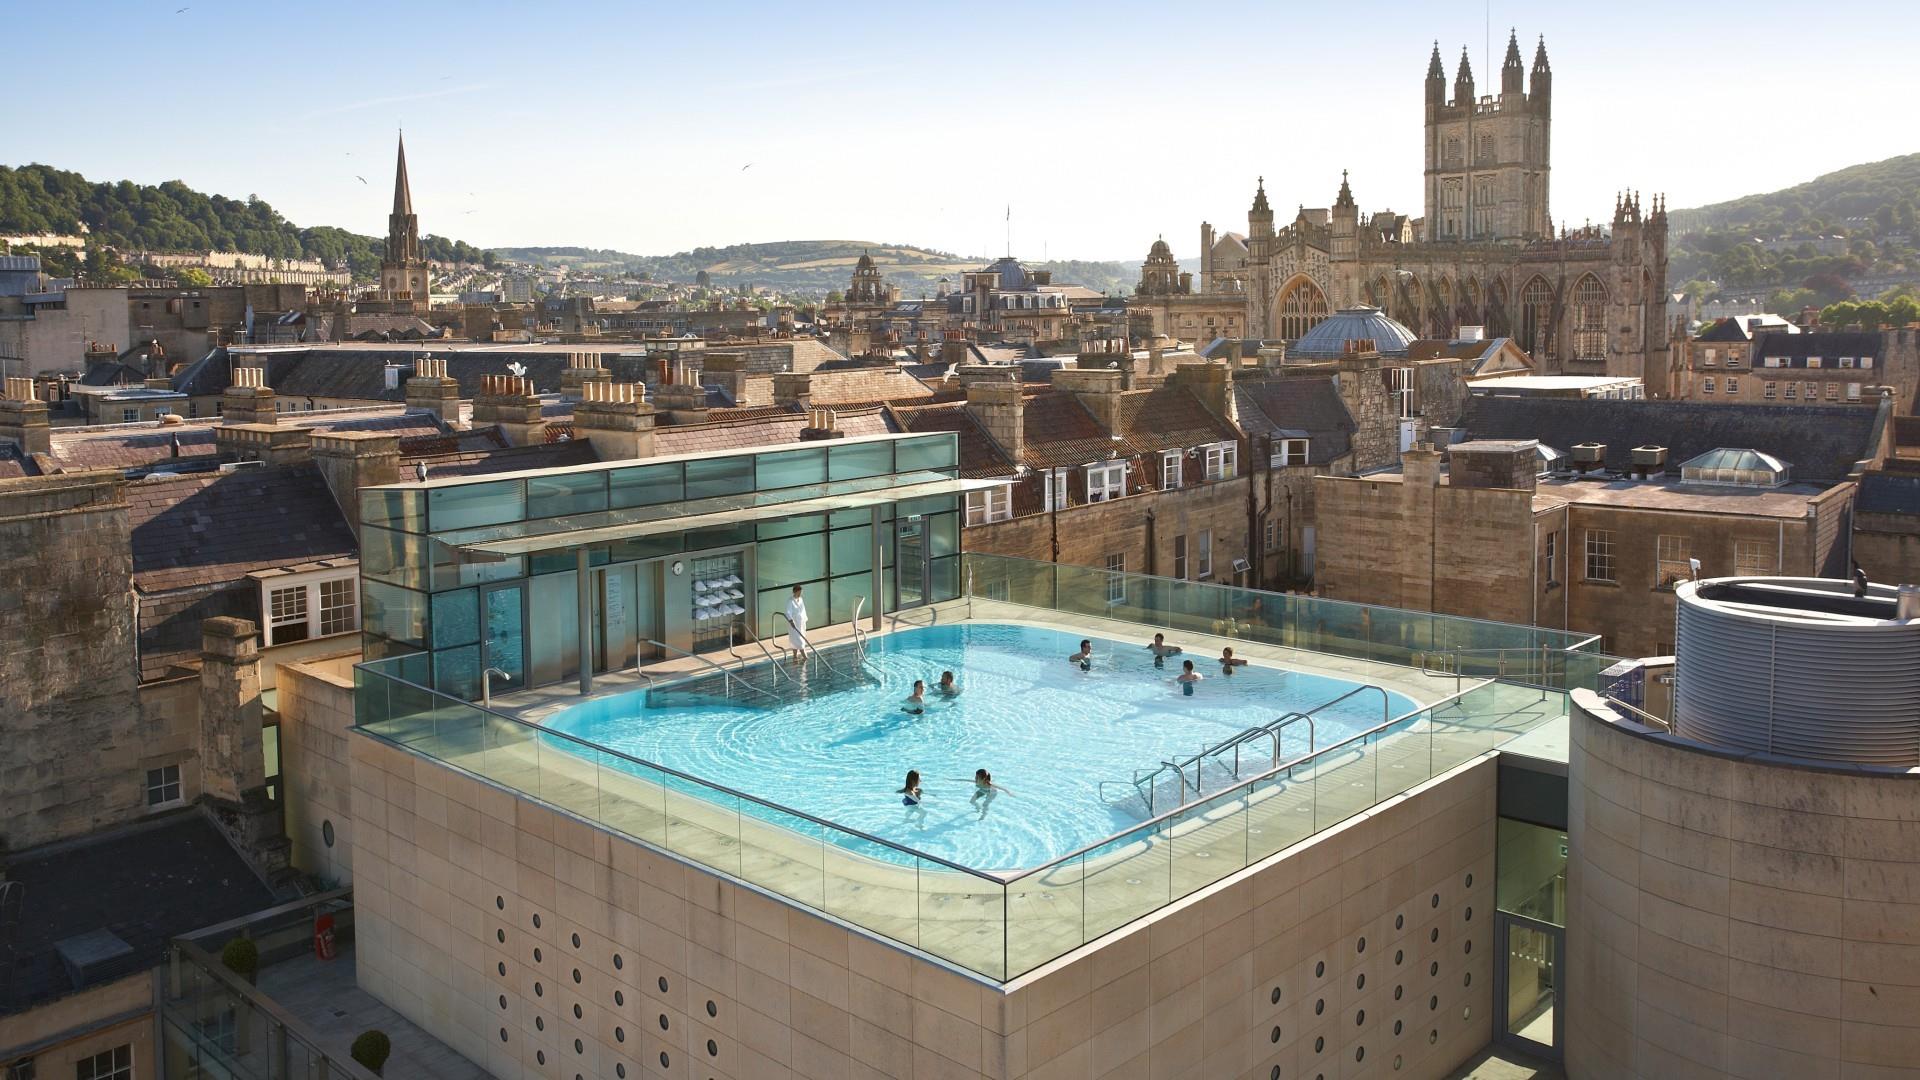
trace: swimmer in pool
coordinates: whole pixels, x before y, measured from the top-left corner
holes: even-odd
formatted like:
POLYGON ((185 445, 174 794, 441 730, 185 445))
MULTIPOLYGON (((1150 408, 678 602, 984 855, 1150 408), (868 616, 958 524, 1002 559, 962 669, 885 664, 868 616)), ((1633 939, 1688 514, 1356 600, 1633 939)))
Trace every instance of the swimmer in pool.
POLYGON ((1192 660, 1183 661, 1181 674, 1174 680, 1181 685, 1181 691, 1184 696, 1192 696, 1194 692, 1194 687, 1203 677, 1196 671, 1192 660))
POLYGON ((902 804, 906 811, 905 816, 919 823, 924 823, 925 811, 922 802, 924 795, 921 786, 921 780, 919 770, 909 770, 902 788, 895 793, 902 795, 902 804))
POLYGON ((1155 668, 1163 667, 1165 658, 1180 654, 1183 650, 1179 647, 1166 644, 1163 633, 1155 633, 1152 641, 1146 647, 1153 655, 1155 668))
POLYGON ((953 671, 943 671, 936 689, 943 697, 950 698, 958 696, 961 691, 953 671))
POLYGON ((1078 665, 1082 671, 1090 671, 1093 652, 1090 639, 1083 639, 1080 643, 1079 651, 1067 658, 1070 662, 1078 665))
POLYGON ((1236 667, 1247 665, 1246 659, 1236 658, 1233 654, 1233 650, 1229 647, 1225 647, 1218 659, 1224 675, 1232 675, 1236 667))
POLYGON ((919 715, 925 712, 925 685, 923 680, 914 680, 912 692, 905 700, 903 704, 903 711, 912 715, 919 715))
POLYGON ((973 780, 975 789, 970 801, 978 810, 979 817, 984 818, 994 799, 1000 794, 1012 794, 1009 790, 994 783, 989 771, 983 768, 976 770, 973 780))

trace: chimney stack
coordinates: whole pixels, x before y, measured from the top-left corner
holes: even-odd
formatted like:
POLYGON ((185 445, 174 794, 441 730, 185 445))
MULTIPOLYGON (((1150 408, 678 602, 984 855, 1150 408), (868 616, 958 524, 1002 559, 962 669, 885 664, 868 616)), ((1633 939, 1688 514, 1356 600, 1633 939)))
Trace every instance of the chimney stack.
POLYGON ((313 435, 310 454, 356 536, 360 535, 359 490, 365 487, 396 483, 401 481, 399 435, 374 432, 338 432, 313 435))
POLYGON ((811 372, 786 372, 773 375, 772 392, 775 405, 788 406, 796 406, 802 409, 810 408, 811 402, 811 372))
POLYGON ((1052 372, 1052 382, 1056 390, 1073 393, 1110 435, 1119 435, 1121 430, 1120 403, 1124 375, 1118 370, 1099 369, 1091 370, 1061 368, 1052 372))
POLYGON ((669 424, 680 425, 704 423, 707 418, 707 394, 704 386, 680 383, 658 385, 654 390, 653 403, 659 417, 669 424))
POLYGON ((611 373, 602 368, 597 354, 588 352, 568 353, 568 367, 562 372, 561 393, 563 399, 574 402, 583 400, 583 386, 590 382, 611 381, 611 373))
POLYGON ((575 405, 573 416, 573 438, 588 440, 601 461, 628 460, 652 457, 655 452, 655 407, 644 400, 643 384, 615 382, 609 379, 582 383, 582 400, 575 405))
POLYGON ((976 381, 966 386, 966 408, 991 439, 1016 466, 1021 464, 1024 451, 1023 423, 1024 403, 1023 387, 1019 383, 1010 381, 976 381))
POLYGON ((819 441, 843 438, 845 434, 837 428, 837 412, 831 408, 816 407, 809 409, 809 421, 807 426, 800 431, 799 436, 800 441, 819 441))
POLYGON ((459 425, 461 399, 457 381, 447 376, 447 360, 427 355, 416 362, 414 375, 405 382, 405 401, 408 408, 428 412, 434 415, 444 429, 453 430, 459 425))
POLYGON ((542 414, 542 403, 535 393, 531 379, 512 375, 483 375, 480 395, 474 399, 473 423, 477 428, 497 424, 510 446, 520 446, 544 443, 546 422, 542 414))
POLYGON ((266 384, 264 367, 235 367, 232 374, 233 382, 223 393, 221 413, 223 419, 226 423, 272 425, 278 422, 274 391, 266 384))
POLYGON ((16 441, 24 454, 45 454, 50 452, 50 428, 47 405, 37 399, 33 379, 24 377, 7 377, 4 381, 4 398, 0 400, 0 440, 16 441))

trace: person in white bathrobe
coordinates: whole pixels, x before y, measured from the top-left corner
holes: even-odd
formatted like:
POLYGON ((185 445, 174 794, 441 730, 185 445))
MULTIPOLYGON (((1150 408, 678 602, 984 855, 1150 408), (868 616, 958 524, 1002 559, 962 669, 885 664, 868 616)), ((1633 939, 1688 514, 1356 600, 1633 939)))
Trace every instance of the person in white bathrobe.
POLYGON ((801 586, 795 585, 792 590, 792 594, 786 609, 786 615, 789 625, 787 644, 788 651, 797 659, 802 657, 807 646, 805 634, 808 617, 801 586))

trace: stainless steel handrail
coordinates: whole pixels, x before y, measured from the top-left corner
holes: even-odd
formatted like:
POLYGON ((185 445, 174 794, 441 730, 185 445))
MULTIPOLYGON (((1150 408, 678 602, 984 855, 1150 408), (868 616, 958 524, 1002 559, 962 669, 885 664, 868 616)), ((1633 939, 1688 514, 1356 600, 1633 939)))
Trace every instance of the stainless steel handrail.
MULTIPOLYGON (((1358 694, 1371 690, 1383 694, 1383 727, 1392 722, 1389 716, 1391 705, 1390 694, 1383 688, 1373 683, 1357 687, 1311 709, 1290 713, 1269 724, 1242 732, 1211 746, 1205 747, 1197 754, 1185 760, 1182 764, 1195 764, 1235 746, 1252 732, 1271 728, 1277 730, 1301 718, 1308 719, 1310 726, 1310 755, 1316 738, 1311 714, 1330 708, 1358 694)), ((1160 766, 1143 776, 1136 775, 1133 783, 1137 791, 1144 780, 1150 783, 1142 797, 1151 814, 1154 808, 1151 781, 1167 768, 1174 767, 1172 762, 1163 762, 1160 766)), ((1195 794, 1201 794, 1200 769, 1196 767, 1195 794)), ((1275 740, 1275 760, 1277 764, 1279 750, 1277 734, 1275 740)), ((1236 750, 1235 778, 1238 778, 1238 755, 1236 750)))
MULTIPOLYGON (((1453 694, 1394 718, 1386 723, 1359 733, 1326 748, 1293 758, 1271 769, 1251 777, 1216 794, 1216 798, 1227 793, 1247 788, 1281 772, 1293 769, 1312 759, 1335 752, 1356 742, 1362 742, 1418 714, 1437 710, 1480 688, 1476 688, 1453 694)), ((1127 829, 1058 857, 1044 864, 998 880, 1010 887, 1023 880, 1055 869, 1074 859, 1170 820, 1185 810, 1183 805, 1162 813, 1127 829)))
MULTIPOLYGON (((799 637, 803 645, 802 657, 811 656, 817 665, 825 667, 831 675, 844 675, 829 662, 804 632, 799 632, 799 637)), ((792 623, 783 612, 775 611, 774 615, 788 624, 791 631, 792 623)))
MULTIPOLYGON (((832 834, 846 835, 998 885, 1004 880, 1001 876, 978 870, 813 815, 598 744, 560 730, 543 726, 490 710, 482 710, 490 717, 528 730, 537 738, 551 738, 579 746, 595 755, 612 757, 686 781, 698 789, 719 792, 820 826, 832 834)), ((444 700, 471 710, 477 706, 380 670, 376 666, 381 661, 371 661, 357 666, 373 669, 376 676, 425 693, 432 699, 444 700)), ((362 725, 355 725, 373 736, 403 747, 411 747, 362 725)), ((534 793, 524 792, 532 797, 539 798, 534 793)))
MULTIPOLYGON (((779 674, 788 680, 797 682, 768 648, 763 639, 754 634, 750 640, 759 647, 765 657, 779 674)), ((733 650, 730 645, 729 655, 733 655, 733 650)), ((751 658, 746 658, 749 663, 751 658)))
POLYGON ((862 610, 867 599, 863 594, 856 597, 852 610, 851 626, 853 631, 859 661, 864 663, 866 657, 868 636, 859 623, 862 610))
POLYGON ((738 682, 744 687, 768 697, 777 702, 781 700, 769 691, 751 684, 740 678, 725 667, 704 656, 681 649, 656 640, 649 639, 647 644, 696 660, 721 673, 723 677, 723 686, 730 685, 731 682, 738 682))

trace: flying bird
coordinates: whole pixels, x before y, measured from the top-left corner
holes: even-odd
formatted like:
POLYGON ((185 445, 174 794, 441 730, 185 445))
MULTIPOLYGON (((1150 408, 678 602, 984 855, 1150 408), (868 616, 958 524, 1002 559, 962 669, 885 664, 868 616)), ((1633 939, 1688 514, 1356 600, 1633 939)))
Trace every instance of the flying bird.
POLYGON ((191 9, 188 7, 181 7, 173 13, 177 15, 185 12, 191 9))
POLYGON ((362 175, 361 177, 357 173, 355 178, 365 185, 369 183, 362 175))
POLYGON ((753 163, 748 163, 745 165, 743 165, 741 171, 745 171, 751 167, 753 163))

